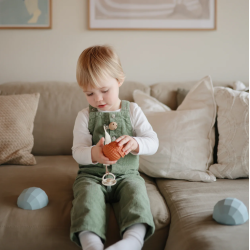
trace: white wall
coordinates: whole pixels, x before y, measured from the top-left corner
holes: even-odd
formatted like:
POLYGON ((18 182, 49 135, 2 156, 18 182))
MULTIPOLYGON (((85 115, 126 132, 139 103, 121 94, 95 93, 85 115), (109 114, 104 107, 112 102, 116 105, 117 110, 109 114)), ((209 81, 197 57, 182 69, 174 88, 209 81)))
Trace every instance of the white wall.
POLYGON ((88 30, 87 14, 88 10, 87 0, 53 0, 53 26, 51 30, 0 30, 0 83, 12 81, 76 81, 75 70, 76 62, 80 53, 87 47, 98 44, 108 44, 113 45, 120 57, 122 65, 126 75, 126 80, 132 80, 150 84, 163 81, 189 81, 198 80, 209 73, 215 81, 229 81, 240 80, 244 82, 249 82, 249 0, 217 0, 217 30, 213 31, 131 31, 98 31, 88 30))

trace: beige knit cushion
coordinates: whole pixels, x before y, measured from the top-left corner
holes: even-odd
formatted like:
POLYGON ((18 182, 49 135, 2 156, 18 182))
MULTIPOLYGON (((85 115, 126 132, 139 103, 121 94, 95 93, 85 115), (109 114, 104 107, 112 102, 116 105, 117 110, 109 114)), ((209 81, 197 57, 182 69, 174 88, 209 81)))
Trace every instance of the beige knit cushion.
POLYGON ((0 96, 0 160, 0 164, 8 164, 33 165, 37 163, 34 157, 31 153, 32 148, 34 144, 33 131, 34 124, 33 124, 37 109, 40 95, 38 92, 34 94, 10 95, 4 96, 0 96))
MULTIPOLYGON (((242 177, 249 177, 249 93, 242 91, 233 90, 229 88, 217 87, 214 90, 215 99, 217 106, 217 116, 219 137, 218 150, 217 154, 218 156, 218 164, 211 165, 209 170, 218 178, 223 178, 234 179, 242 177)), ((242 86, 235 86, 239 88, 246 89, 242 86)))

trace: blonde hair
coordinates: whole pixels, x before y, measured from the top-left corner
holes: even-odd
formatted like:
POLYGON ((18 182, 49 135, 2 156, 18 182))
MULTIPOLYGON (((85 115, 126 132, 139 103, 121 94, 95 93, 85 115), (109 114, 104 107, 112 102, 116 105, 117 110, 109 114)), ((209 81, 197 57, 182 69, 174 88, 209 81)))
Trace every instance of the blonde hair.
POLYGON ((83 51, 79 57, 77 62, 76 73, 76 78, 79 85, 81 87, 85 90, 89 87, 95 88, 99 88, 100 86, 98 82, 99 80, 107 77, 107 76, 115 78, 119 82, 123 82, 125 78, 125 75, 122 68, 119 57, 111 46, 107 45, 101 46, 93 46, 88 48, 83 51))

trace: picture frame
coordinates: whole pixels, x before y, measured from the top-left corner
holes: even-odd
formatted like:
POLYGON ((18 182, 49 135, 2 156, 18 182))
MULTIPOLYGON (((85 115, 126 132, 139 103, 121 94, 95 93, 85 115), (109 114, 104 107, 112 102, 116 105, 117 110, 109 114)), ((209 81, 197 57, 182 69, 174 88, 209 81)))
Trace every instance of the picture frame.
POLYGON ((18 0, 20 1, 12 0, 0 0, 0 29, 52 29, 52 0, 18 0))
POLYGON ((137 0, 133 1, 129 0, 88 0, 88 29, 93 30, 216 30, 216 12, 217 0, 137 0))

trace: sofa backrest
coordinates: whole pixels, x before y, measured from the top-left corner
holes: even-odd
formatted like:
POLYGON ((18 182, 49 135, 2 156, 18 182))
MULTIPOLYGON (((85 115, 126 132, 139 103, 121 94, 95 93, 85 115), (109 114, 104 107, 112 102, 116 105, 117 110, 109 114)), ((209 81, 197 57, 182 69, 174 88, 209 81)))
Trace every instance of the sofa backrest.
MULTIPOLYGON (((198 81, 193 81, 191 82, 161 82, 151 85, 151 96, 152 96, 157 99, 161 102, 165 104, 170 108, 173 110, 177 110, 177 90, 179 89, 183 89, 190 90, 194 84, 195 85, 198 81)), ((233 86, 233 82, 213 82, 213 85, 216 86, 232 87, 233 86)))
MULTIPOLYGON (((35 155, 68 155, 72 154, 71 148, 73 141, 73 129, 77 113, 88 106, 87 101, 83 92, 76 82, 54 82, 13 82, 2 84, 0 86, 0 95, 6 95, 30 93, 40 93, 40 98, 37 112, 35 117, 33 134, 34 136, 34 146, 31 152, 35 155)), ((127 81, 120 87, 120 99, 131 101, 133 101, 132 93, 136 89, 142 90, 146 93, 151 95, 174 110, 177 108, 177 102, 176 97, 178 88, 189 89, 198 82, 162 82, 154 84, 150 86, 137 82, 127 81)), ((214 86, 232 86, 233 82, 214 82, 214 86)))
MULTIPOLYGON (((83 92, 76 82, 71 83, 67 82, 11 82, 0 85, 0 95, 8 95, 30 93, 40 93, 39 104, 34 123, 33 136, 34 134, 34 145, 32 150, 32 154, 37 155, 71 155, 72 153, 71 149, 73 142, 73 129, 77 113, 84 108, 88 107, 87 101, 83 92)), ((123 84, 120 89, 120 98, 126 100, 133 101, 133 97, 132 94, 135 89, 139 89, 149 94, 150 92, 150 87, 140 83, 129 81, 123 84)))

